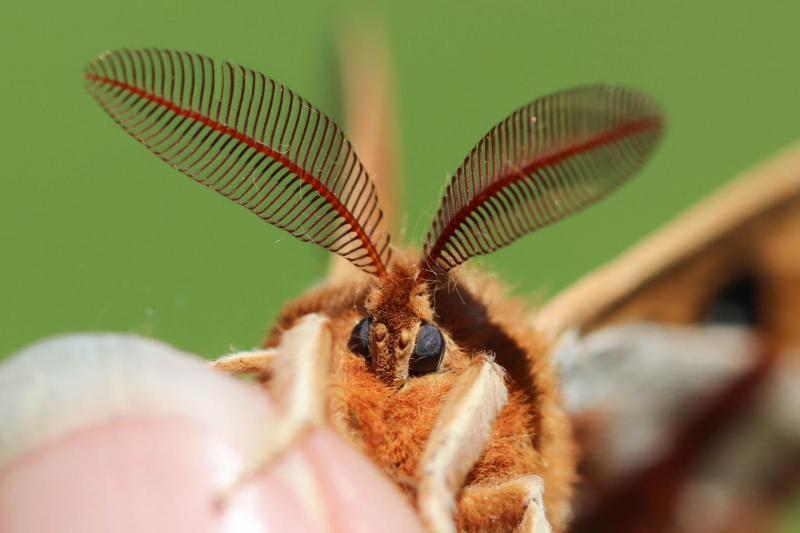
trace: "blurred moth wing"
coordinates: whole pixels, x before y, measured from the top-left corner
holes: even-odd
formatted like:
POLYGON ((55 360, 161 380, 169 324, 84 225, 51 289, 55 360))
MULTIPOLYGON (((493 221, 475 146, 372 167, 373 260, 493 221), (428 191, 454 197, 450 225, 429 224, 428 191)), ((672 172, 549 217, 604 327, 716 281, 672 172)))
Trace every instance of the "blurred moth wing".
POLYGON ((800 147, 792 147, 732 182, 608 264, 563 291, 537 312, 535 326, 549 338, 561 340, 555 351, 566 407, 571 414, 582 454, 580 496, 571 530, 590 532, 688 529, 694 531, 760 531, 770 529, 781 503, 797 491, 800 477, 800 388, 800 207, 800 147))

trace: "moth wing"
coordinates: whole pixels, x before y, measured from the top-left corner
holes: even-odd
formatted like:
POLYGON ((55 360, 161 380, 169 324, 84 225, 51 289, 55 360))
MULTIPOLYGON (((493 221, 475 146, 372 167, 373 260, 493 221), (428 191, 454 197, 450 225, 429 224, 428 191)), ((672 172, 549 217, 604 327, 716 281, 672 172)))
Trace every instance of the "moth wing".
POLYGON ((800 147, 795 147, 749 172, 622 255, 565 290, 539 311, 535 322, 550 339, 559 339, 554 355, 560 369, 564 403, 573 418, 582 452, 582 486, 573 531, 611 531, 678 527, 694 531, 764 530, 779 501, 796 489, 800 471, 800 261, 800 147))

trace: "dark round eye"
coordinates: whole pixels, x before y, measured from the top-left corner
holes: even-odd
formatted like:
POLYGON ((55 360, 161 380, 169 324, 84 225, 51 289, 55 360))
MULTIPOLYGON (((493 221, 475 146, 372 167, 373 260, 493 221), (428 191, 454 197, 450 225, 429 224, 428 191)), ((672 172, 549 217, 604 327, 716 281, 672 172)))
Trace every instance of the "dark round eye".
POLYGON ((372 317, 366 317, 359 321, 353 329, 348 343, 348 347, 354 354, 359 355, 365 358, 369 358, 369 344, 368 344, 370 328, 372 323, 372 317))
POLYGON ((431 324, 427 323, 423 323, 420 328, 417 337, 415 347, 409 365, 409 372, 411 375, 418 376, 430 373, 437 370, 444 350, 444 340, 442 335, 438 328, 431 324))

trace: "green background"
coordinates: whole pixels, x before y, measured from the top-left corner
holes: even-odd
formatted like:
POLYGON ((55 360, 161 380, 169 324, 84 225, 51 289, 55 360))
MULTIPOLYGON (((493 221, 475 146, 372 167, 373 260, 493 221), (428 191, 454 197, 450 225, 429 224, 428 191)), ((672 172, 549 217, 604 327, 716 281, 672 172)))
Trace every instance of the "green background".
POLYGON ((345 3, 193 1, 181 6, 160 2, 103 2, 8 3, 3 9, 0 49, 2 56, 2 191, 0 195, 0 299, 0 355, 46 335, 74 330, 115 330, 144 332, 206 356, 257 344, 280 305, 323 277, 328 253, 294 240, 173 171, 124 134, 83 90, 81 72, 85 63, 105 49, 156 45, 198 51, 256 68, 284 82, 329 113, 337 114, 336 61, 332 33, 345 22, 358 29, 358 15, 368 12, 387 21, 392 47, 408 242, 419 242, 431 222, 447 177, 481 135, 508 112, 536 96, 577 84, 610 81, 634 85, 651 92, 665 107, 669 122, 666 140, 642 175, 597 207, 532 236, 483 260, 521 294, 547 296, 609 259, 732 176, 800 137, 799 9, 796 2, 541 2, 425 2, 345 3))
POLYGON ((800 137, 798 2, 517 1, 513 2, 399 1, 377 4, 286 1, 227 2, 198 0, 180 6, 157 1, 102 2, 15 2, 4 5, 0 25, 0 57, 2 61, 2 191, 0 195, 0 355, 45 336, 73 330, 139 331, 207 356, 257 344, 280 305, 323 277, 327 253, 298 242, 174 172, 121 132, 82 89, 81 70, 86 61, 107 48, 144 46, 177 47, 243 63, 283 81, 326 111, 336 115, 335 54, 331 46, 334 28, 368 11, 386 20, 392 45, 408 242, 418 242, 427 229, 448 175, 487 128, 514 108, 539 95, 577 84, 610 81, 638 86, 653 94, 666 108, 670 126, 664 144, 643 174, 603 204, 483 260, 521 294, 550 295, 616 254, 731 177, 800 137))

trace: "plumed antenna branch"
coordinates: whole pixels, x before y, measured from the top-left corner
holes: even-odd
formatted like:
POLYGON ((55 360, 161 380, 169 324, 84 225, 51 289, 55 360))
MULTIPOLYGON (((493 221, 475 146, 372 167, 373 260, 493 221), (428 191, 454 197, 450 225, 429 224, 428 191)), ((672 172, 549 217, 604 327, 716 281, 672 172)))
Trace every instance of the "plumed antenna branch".
POLYGON ((253 70, 225 62, 218 64, 202 55, 170 50, 145 49, 112 51, 95 59, 85 70, 86 88, 119 125, 163 160, 191 178, 252 211, 255 215, 304 241, 315 243, 342 256, 369 274, 384 276, 390 257, 389 235, 385 229, 374 185, 341 130, 330 119, 286 87, 253 70))
POLYGON ((514 112, 490 130, 465 159, 450 182, 425 243, 422 271, 448 271, 471 257, 488 253, 508 244, 527 233, 557 221, 599 200, 639 170, 658 141, 663 125, 662 113, 651 100, 640 92, 624 88, 603 85, 571 89, 538 99, 514 112))

